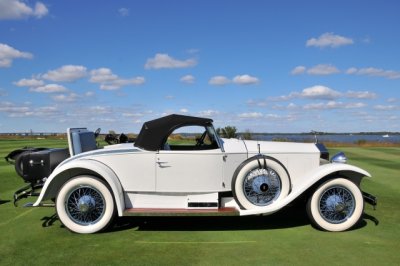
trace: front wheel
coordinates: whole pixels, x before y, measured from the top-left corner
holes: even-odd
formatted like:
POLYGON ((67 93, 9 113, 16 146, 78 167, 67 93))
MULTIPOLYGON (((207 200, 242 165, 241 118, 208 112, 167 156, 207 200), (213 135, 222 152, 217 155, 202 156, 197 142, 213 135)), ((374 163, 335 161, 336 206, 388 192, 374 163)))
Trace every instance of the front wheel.
POLYGON ((71 231, 84 234, 97 232, 102 230, 108 226, 114 215, 115 210, 113 197, 109 189, 101 179, 91 176, 78 176, 66 182, 59 191, 56 201, 56 211, 61 222, 71 231))
POLYGON ((363 197, 359 187, 349 180, 342 178, 336 178, 327 181, 318 187, 308 201, 307 206, 307 213, 312 223, 319 228, 328 231, 344 231, 349 229, 355 225, 360 219, 363 213, 364 205, 363 197))

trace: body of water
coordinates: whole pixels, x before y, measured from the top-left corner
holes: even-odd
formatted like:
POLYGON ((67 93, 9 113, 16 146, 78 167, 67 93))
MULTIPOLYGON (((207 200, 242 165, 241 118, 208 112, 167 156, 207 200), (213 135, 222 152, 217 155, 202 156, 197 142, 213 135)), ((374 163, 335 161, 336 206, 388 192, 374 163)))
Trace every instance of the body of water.
MULTIPOLYGON (((348 135, 342 134, 338 135, 334 134, 329 134, 325 135, 317 135, 318 142, 322 143, 325 142, 355 143, 360 141, 373 142, 396 143, 400 143, 400 135, 391 135, 387 136, 379 135, 367 135, 353 134, 355 135, 349 134, 348 135)), ((264 140, 269 141, 274 140, 278 140, 282 139, 287 141, 300 142, 315 142, 315 135, 311 134, 275 134, 277 135, 271 134, 256 134, 252 136, 254 140, 264 140)))

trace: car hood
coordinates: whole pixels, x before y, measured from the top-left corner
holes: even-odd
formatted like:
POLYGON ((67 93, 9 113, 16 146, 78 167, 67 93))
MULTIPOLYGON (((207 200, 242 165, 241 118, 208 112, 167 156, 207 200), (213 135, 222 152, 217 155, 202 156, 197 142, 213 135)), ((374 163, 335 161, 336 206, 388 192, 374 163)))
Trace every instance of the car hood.
POLYGON ((246 152, 250 154, 255 154, 259 153, 268 154, 277 154, 282 153, 286 154, 313 153, 318 153, 320 152, 314 143, 302 143, 286 142, 264 141, 249 140, 229 139, 222 138, 221 141, 225 152, 230 153, 239 153, 246 152))
POLYGON ((244 142, 246 146, 249 153, 259 153, 257 152, 266 153, 286 153, 284 154, 291 153, 318 153, 320 152, 314 143, 302 143, 286 142, 264 141, 252 141, 246 140, 244 142), (260 145, 260 149, 259 146, 257 146, 260 145))

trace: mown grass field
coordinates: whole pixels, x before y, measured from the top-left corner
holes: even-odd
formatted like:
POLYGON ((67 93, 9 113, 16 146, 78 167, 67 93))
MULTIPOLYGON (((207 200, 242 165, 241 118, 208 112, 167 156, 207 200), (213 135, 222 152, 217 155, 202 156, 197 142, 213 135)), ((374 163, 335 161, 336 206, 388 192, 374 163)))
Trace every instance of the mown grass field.
MULTIPOLYGON (((129 218, 117 219, 115 225, 106 232, 92 235, 80 235, 72 233, 63 228, 56 216, 54 208, 32 208, 14 207, 11 201, 13 192, 24 184, 21 178, 17 176, 12 165, 8 165, 2 158, 11 150, 25 146, 66 147, 66 140, 7 140, 0 143, 0 265, 169 265, 325 265, 400 265, 400 147, 373 147, 367 148, 353 147, 329 149, 332 155, 339 150, 344 150, 350 159, 350 163, 365 169, 374 176, 370 179, 364 179, 362 185, 363 189, 379 197, 379 205, 375 212, 370 205, 366 205, 364 219, 356 229, 347 232, 333 233, 318 231, 310 225, 302 207, 292 207, 270 216, 260 217, 193 217, 129 218)), ((28 201, 24 199, 20 205, 28 201)))

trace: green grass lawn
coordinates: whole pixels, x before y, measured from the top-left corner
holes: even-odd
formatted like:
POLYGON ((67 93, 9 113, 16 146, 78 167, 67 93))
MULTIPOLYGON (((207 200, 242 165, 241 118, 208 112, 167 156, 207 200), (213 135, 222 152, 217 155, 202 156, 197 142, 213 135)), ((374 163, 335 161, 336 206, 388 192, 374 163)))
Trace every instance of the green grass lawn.
MULTIPOLYGON (((366 205, 364 219, 355 230, 339 233, 333 233, 318 231, 309 224, 304 208, 298 206, 290 207, 271 216, 259 217, 157 217, 122 218, 117 219, 115 225, 106 232, 90 235, 79 235, 64 229, 56 216, 54 208, 32 208, 14 207, 11 201, 14 190, 24 185, 23 181, 15 172, 13 166, 0 159, 0 265, 100 265, 153 265, 277 265, 281 264, 288 265, 296 264, 311 265, 400 265, 400 148, 364 148, 350 147, 330 149, 331 155, 340 150, 346 151, 351 163, 369 171, 374 178, 363 180, 362 188, 379 197, 379 205, 375 212, 370 205, 366 205)), ((0 158, 4 157, 11 150, 25 146, 66 147, 66 140, 26 140, 12 141, 0 141, 0 158)), ((28 201, 24 199, 20 205, 28 201)))

